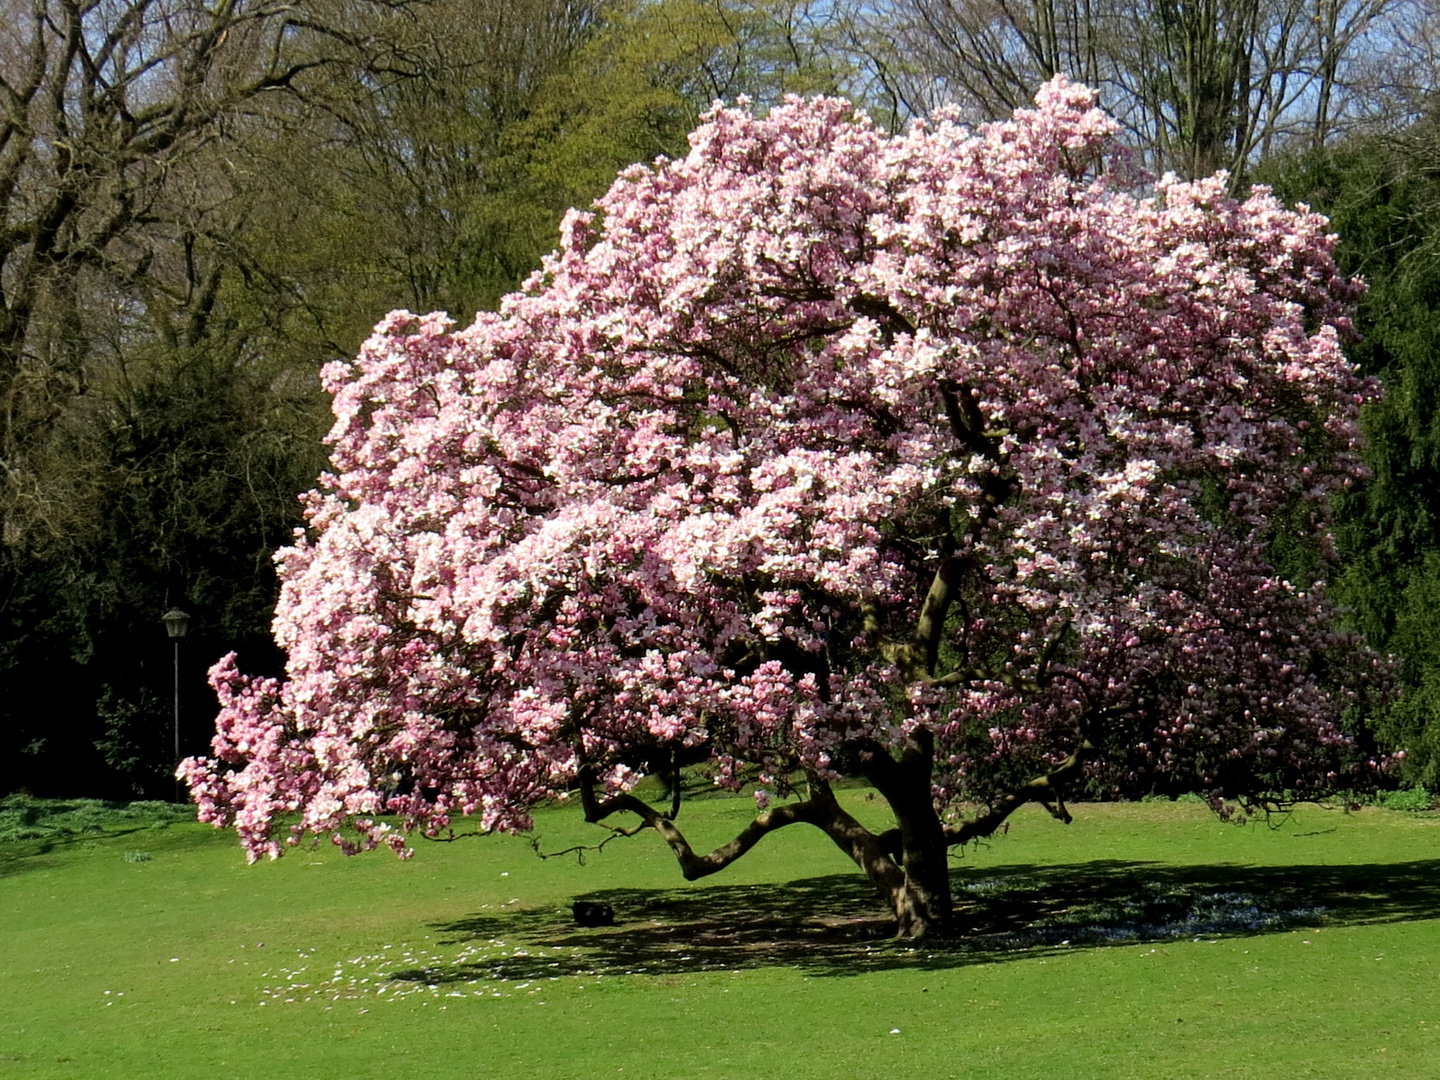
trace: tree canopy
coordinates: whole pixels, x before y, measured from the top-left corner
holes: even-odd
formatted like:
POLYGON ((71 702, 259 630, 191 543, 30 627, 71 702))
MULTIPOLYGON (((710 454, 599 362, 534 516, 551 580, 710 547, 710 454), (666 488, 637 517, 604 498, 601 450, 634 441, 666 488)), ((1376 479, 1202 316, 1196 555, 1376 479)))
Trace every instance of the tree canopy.
POLYGON ((306 502, 310 531, 282 554, 277 639, 290 655, 285 680, 245 678, 229 657, 212 674, 222 702, 213 757, 183 764, 204 819, 236 827, 252 859, 318 833, 351 850, 407 841, 375 816, 388 809, 431 836, 474 814, 481 830, 526 830, 537 802, 575 797, 592 822, 630 811, 667 841, 689 879, 721 870, 773 829, 803 821, 821 829, 871 877, 908 936, 943 928, 950 910, 946 850, 994 830, 1022 802, 1040 800, 1066 821, 1065 788, 1086 778, 1116 793, 1198 789, 1218 807, 1312 796, 1364 782, 1369 762, 1344 732, 1346 707, 1378 661, 1333 629, 1324 589, 1330 497, 1359 475, 1357 410, 1370 391, 1340 351, 1356 287, 1338 273, 1324 219, 1284 208, 1263 189, 1236 202, 1220 177, 1185 184, 1168 178, 1142 196, 1091 91, 1057 78, 1011 120, 970 131, 945 113, 892 138, 840 99, 791 100, 761 118, 742 108, 710 113, 682 159, 627 169, 592 213, 568 214, 558 248, 522 289, 460 331, 444 315, 391 314, 353 361, 325 369, 335 408, 331 468, 306 502), (704 760, 722 786, 754 784, 759 815, 731 844, 696 854, 677 825, 679 800, 656 809, 631 792, 640 775, 704 760), (841 809, 830 787, 848 775, 867 778, 894 811, 895 829, 875 835, 841 809), (1309 581, 1286 580, 1272 559, 1272 541, 1299 520, 1314 540, 1309 581))

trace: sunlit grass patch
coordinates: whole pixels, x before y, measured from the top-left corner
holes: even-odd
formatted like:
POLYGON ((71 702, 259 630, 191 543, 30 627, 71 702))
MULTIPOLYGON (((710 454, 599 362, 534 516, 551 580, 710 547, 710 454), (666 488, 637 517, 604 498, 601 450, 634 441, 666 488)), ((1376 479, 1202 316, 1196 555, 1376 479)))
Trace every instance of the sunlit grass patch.
MULTIPOLYGON (((538 859, 521 838, 423 844, 408 864, 381 853, 347 860, 326 845, 248 868, 232 837, 192 824, 113 823, 64 839, 0 844, 0 1070, 8 1077, 362 1077, 483 1075, 489 1080, 566 1080, 581 1075, 721 1077, 780 1069, 796 1077, 844 1077, 879 1052, 903 1076, 983 1078, 1425 1076, 1440 1015, 1440 984, 1429 962, 1440 942, 1440 816, 1430 813, 1304 811, 1279 829, 1222 825, 1201 806, 1164 803, 1077 807, 1075 824, 1063 828, 1039 811, 1021 813, 1009 835, 956 854, 952 872, 960 933, 950 940, 894 942, 885 908, 835 848, 814 831, 784 830, 718 877, 686 885, 657 838, 637 836, 586 858, 538 859), (577 927, 569 906, 577 899, 611 904, 615 926, 577 927)), ((697 844, 720 843, 753 811, 744 800, 712 799, 684 810, 697 844)), ((541 813, 547 851, 591 836, 572 811, 541 813)), ((859 816, 880 812, 858 790, 844 795, 859 816)))

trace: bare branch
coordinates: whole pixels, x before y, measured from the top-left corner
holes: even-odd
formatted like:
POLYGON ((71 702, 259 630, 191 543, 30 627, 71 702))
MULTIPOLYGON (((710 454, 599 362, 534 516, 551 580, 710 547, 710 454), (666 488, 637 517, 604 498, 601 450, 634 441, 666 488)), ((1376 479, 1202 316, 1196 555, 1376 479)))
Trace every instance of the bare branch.
POLYGON ((1156 172, 1167 168, 1192 177, 1228 168, 1238 179, 1258 155, 1286 146, 1317 146, 1381 111, 1408 107, 1385 83, 1403 81, 1418 52, 1406 31, 1423 21, 1428 4, 1416 0, 903 0, 885 8, 887 33, 873 32, 887 62, 877 68, 892 97, 917 101, 922 113, 947 100, 957 100, 979 119, 998 119, 1027 104, 1037 85, 1059 73, 1098 88, 1103 104, 1123 125, 1156 172))

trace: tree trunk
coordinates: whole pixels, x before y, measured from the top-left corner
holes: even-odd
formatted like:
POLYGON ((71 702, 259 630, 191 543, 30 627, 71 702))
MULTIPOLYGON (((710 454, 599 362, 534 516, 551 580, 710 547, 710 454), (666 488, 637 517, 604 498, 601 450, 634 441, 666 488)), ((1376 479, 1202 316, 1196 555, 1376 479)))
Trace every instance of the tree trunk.
POLYGON ((889 899, 896 918, 896 937, 905 940, 912 940, 929 936, 943 935, 949 928, 951 905, 948 880, 941 880, 922 887, 918 880, 907 875, 903 889, 889 899))
POLYGON ((952 902, 948 873, 948 840, 931 795, 935 737, 928 728, 918 728, 907 738, 898 760, 879 744, 863 746, 862 769, 891 808, 897 827, 875 838, 893 872, 880 879, 868 864, 856 859, 889 903, 897 918, 897 937, 909 939, 947 932, 951 918, 952 902))
POLYGON ((952 901, 948 873, 948 840, 932 803, 927 782, 923 790, 889 799, 898 827, 876 836, 841 808, 825 784, 812 785, 811 804, 818 809, 812 820, 858 865, 896 915, 896 937, 912 939, 948 932, 952 911, 952 901))
POLYGON ((917 938, 948 931, 953 909, 949 878, 948 847, 942 824, 934 808, 928 788, 922 794, 899 805, 891 803, 897 822, 900 845, 900 863, 903 874, 902 888, 890 900, 897 919, 897 936, 901 938, 917 938))

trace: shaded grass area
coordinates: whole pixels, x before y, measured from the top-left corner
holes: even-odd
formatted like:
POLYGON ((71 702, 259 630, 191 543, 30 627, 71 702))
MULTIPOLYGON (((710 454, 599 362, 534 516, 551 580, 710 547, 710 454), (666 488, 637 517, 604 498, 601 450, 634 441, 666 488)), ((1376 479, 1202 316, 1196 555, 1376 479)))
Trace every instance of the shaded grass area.
MULTIPOLYGON (((247 868, 233 838, 193 824, 112 820, 88 832, 0 845, 0 1077, 356 1078, 485 1076, 486 1080, 566 1080, 578 1076, 722 1078, 779 1072, 802 1080, 870 1075, 981 1080, 1429 1076, 1440 1031, 1440 815, 1368 810, 1352 815, 1307 810, 1277 829, 1225 826, 1193 804, 1079 806, 1075 825, 1061 828, 1039 810, 1021 811, 1009 836, 964 852, 952 870, 961 935, 946 941, 894 943, 884 909, 841 854, 811 829, 777 833, 720 876, 685 885, 662 843, 642 835, 587 859, 536 859, 523 839, 497 837, 422 846, 409 864, 379 854, 346 860, 327 845, 247 868), (577 928, 568 907, 577 898, 612 904, 617 926, 577 928)), ((709 799, 685 811, 697 847, 722 841, 754 811, 744 800, 709 799)), ((570 811, 541 813, 547 851, 596 838, 570 811)), ((858 790, 843 797, 858 817, 879 812, 858 790)))
MULTIPOLYGON (((91 799, 45 800, 24 794, 14 794, 0 798, 0 846, 27 842, 60 843, 122 831, 143 829, 195 821, 195 809, 191 806, 156 801, 120 802, 91 799)), ((6 852, 12 862, 15 855, 24 852, 6 852)))
POLYGON ((547 909, 475 914, 434 924, 442 944, 464 947, 492 942, 567 953, 560 960, 545 952, 478 956, 452 965, 392 970, 388 977, 431 984, 583 976, 786 967, 814 976, 852 976, 885 969, 938 970, 970 964, 1032 959, 1048 950, 1275 933, 1301 926, 1339 927, 1440 918, 1440 857, 1398 864, 1304 865, 1277 868, 1224 865, 1175 866, 1111 859, 1055 866, 1013 865, 994 878, 955 874, 957 931, 949 938, 895 943, 892 922, 857 875, 815 877, 777 884, 665 889, 608 889, 582 893, 577 899, 609 903, 618 914, 615 927, 579 928, 560 911, 547 909))

